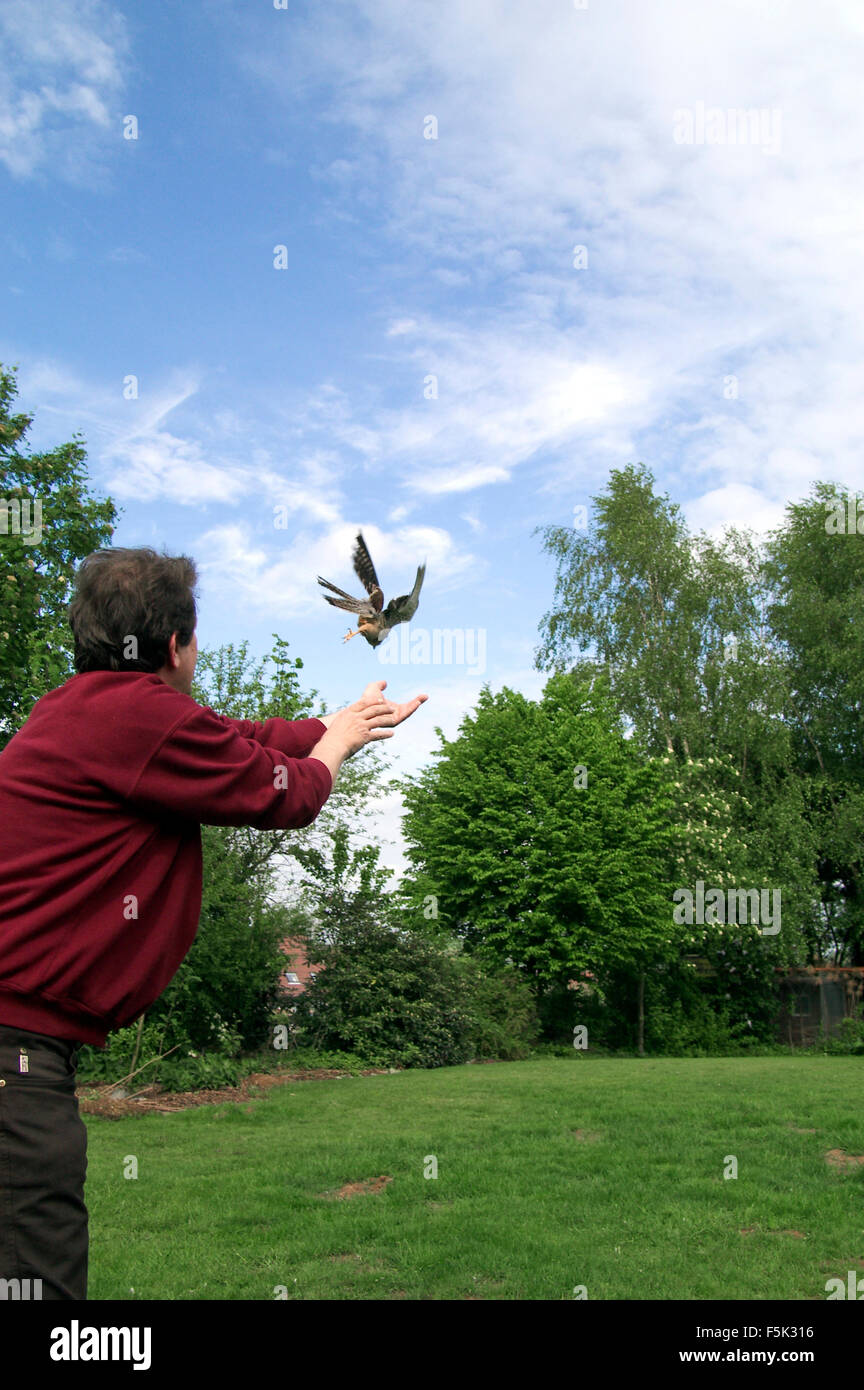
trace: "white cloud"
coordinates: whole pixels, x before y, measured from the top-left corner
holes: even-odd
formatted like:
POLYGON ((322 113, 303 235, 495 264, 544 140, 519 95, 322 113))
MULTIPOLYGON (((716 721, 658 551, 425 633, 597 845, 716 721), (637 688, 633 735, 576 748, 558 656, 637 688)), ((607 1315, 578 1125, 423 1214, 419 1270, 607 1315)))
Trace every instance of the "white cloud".
MULTIPOLYGON (((214 590, 233 595, 244 610, 286 617, 323 612, 323 589, 315 582, 318 574, 354 596, 362 596, 362 586, 353 571, 351 559, 357 531, 361 529, 387 600, 411 590, 418 565, 427 561, 436 594, 460 589, 477 565, 472 555, 460 550, 445 529, 429 526, 404 526, 386 532, 375 523, 341 521, 324 529, 296 529, 263 533, 243 518, 211 527, 196 541, 196 556, 200 556, 202 572, 209 574, 214 590)), ((324 611, 334 622, 334 633, 346 615, 330 607, 324 611)), ((425 584, 420 604, 431 600, 433 588, 425 584)), ((382 667, 381 678, 390 678, 382 667)))
POLYGON ((732 526, 764 533, 780 524, 783 519, 783 504, 767 501, 764 494, 751 486, 739 483, 712 490, 695 499, 683 509, 690 527, 694 530, 703 530, 718 540, 722 537, 724 530, 732 526))
MULTIPOLYGON (((328 527, 340 521, 342 497, 339 481, 342 464, 334 453, 304 446, 288 454, 278 430, 272 450, 254 442, 256 423, 233 410, 204 408, 197 398, 206 384, 200 371, 176 371, 161 381, 138 382, 138 398, 124 399, 121 377, 114 390, 84 379, 54 359, 38 358, 24 360, 17 375, 21 400, 38 402, 36 420, 44 414, 56 416, 61 432, 82 431, 101 484, 120 500, 163 501, 191 507, 210 504, 241 505, 245 513, 275 529, 277 516, 303 516, 328 527)), ((3 349, 0 360, 11 360, 16 354, 3 349)))
POLYGON ((128 45, 124 17, 104 0, 76 0, 75 6, 59 5, 52 0, 5 0, 0 7, 0 38, 6 62, 0 73, 0 160, 15 177, 26 178, 47 164, 53 174, 80 182, 97 172, 98 153, 110 136, 112 120, 117 120, 116 139, 120 139, 120 114, 116 105, 122 88, 123 68, 128 45))
POLYGON ((610 427, 619 436, 623 419, 634 423, 648 396, 650 388, 639 363, 577 360, 580 350, 565 334, 548 332, 535 344, 527 322, 519 333, 513 323, 487 330, 458 327, 426 319, 412 322, 413 347, 405 349, 399 368, 413 362, 419 383, 434 375, 438 394, 417 399, 410 405, 396 410, 372 402, 367 395, 353 401, 347 391, 328 382, 314 393, 296 420, 301 433, 325 436, 362 455, 366 467, 386 470, 409 493, 431 496, 463 492, 508 481, 514 469, 539 453, 560 450, 578 440, 599 441, 610 427))
POLYGON ((439 470, 432 474, 424 475, 418 472, 411 481, 418 492, 437 495, 473 490, 491 483, 506 482, 510 476, 506 469, 492 465, 474 464, 466 467, 462 466, 449 470, 439 470))
POLYGON ((542 464, 551 490, 572 490, 574 453, 584 481, 640 455, 661 474, 681 454, 709 513, 721 490, 747 481, 770 511, 821 474, 849 482, 860 467, 858 382, 864 281, 858 272, 864 234, 864 191, 855 176, 864 131, 859 96, 860 7, 847 0, 754 7, 746 0, 705 7, 689 0, 629 1, 582 10, 556 0, 504 8, 494 0, 369 1, 361 22, 349 7, 329 7, 246 64, 291 100, 320 101, 320 120, 337 124, 355 182, 333 197, 373 196, 400 266, 400 297, 386 309, 400 362, 440 376, 439 400, 395 412, 358 400, 351 411, 353 437, 368 461, 401 458, 408 487, 447 492, 463 469, 467 487, 492 484, 528 458, 542 464), (677 144, 674 112, 699 105, 778 112, 783 132, 777 155, 754 145, 677 144), (456 295, 470 281, 462 306, 434 302, 442 279, 456 295), (722 401, 722 379, 732 373, 742 382, 735 406, 722 401), (571 259, 577 244, 588 248, 588 267, 576 270, 571 259), (438 119, 438 139, 423 140, 426 115, 438 119), (572 388, 576 373, 584 373, 585 392, 572 388))

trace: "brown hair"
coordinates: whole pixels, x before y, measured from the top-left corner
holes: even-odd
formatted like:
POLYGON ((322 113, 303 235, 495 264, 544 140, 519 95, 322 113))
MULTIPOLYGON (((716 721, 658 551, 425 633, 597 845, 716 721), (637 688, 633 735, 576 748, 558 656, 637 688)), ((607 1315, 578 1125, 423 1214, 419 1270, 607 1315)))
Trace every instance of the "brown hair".
POLYGON ((74 662, 78 674, 98 670, 156 672, 167 662, 170 637, 176 631, 178 645, 185 648, 192 639, 197 619, 195 588, 198 576, 194 562, 187 556, 160 555, 150 547, 101 549, 84 558, 75 576, 73 597, 67 613, 74 640, 74 662))

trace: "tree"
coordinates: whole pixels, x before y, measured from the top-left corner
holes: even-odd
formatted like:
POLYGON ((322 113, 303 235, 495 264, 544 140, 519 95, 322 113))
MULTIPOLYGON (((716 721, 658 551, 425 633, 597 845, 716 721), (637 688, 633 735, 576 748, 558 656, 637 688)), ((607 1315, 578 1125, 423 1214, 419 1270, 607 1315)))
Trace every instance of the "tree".
POLYGON ((784 689, 780 672, 766 651, 765 597, 760 586, 760 556, 751 538, 731 530, 721 545, 705 536, 691 536, 678 506, 655 494, 653 475, 641 465, 612 471, 606 492, 593 499, 596 513, 586 534, 558 526, 543 527, 544 549, 558 559, 553 606, 540 622, 541 640, 535 663, 540 670, 565 669, 572 663, 573 647, 596 650, 596 661, 607 668, 617 705, 651 751, 682 759, 733 750, 743 765, 771 738, 771 720, 782 712, 784 689))
POLYGON ((281 1003, 280 978, 287 962, 280 943, 294 933, 298 915, 281 903, 275 890, 273 865, 262 865, 250 877, 241 848, 226 836, 222 827, 203 826, 202 835, 204 864, 202 904, 197 937, 175 976, 149 1012, 149 1019, 165 1023, 162 1051, 178 1042, 235 1056, 240 1050, 253 1050, 268 1042, 273 1011, 281 1003))
MULTIPOLYGON (((355 859, 366 866, 370 850, 362 848, 352 856, 349 841, 359 803, 378 773, 375 764, 366 763, 341 776, 324 812, 305 830, 263 831, 248 827, 202 827, 204 862, 202 907, 196 940, 170 985, 150 1010, 150 1018, 164 1023, 164 1047, 188 1040, 193 1046, 233 1052, 258 1046, 265 1038, 273 1010, 283 1003, 279 982, 286 963, 280 944, 286 937, 303 937, 311 925, 309 910, 288 870, 293 862, 321 886, 321 898, 340 894, 342 865, 350 876, 355 859), (328 872, 335 861, 337 875, 328 881, 328 872)), ((317 692, 301 690, 299 674, 304 662, 288 655, 288 643, 274 634, 274 649, 258 662, 249 656, 248 642, 200 652, 193 689, 196 700, 230 717, 262 722, 274 717, 292 720, 311 716, 317 692)), ((374 861, 361 876, 366 892, 377 899, 382 871, 374 872, 374 861)))
MULTIPOLYGON (((300 657, 290 658, 288 641, 273 633, 274 646, 259 662, 250 656, 248 642, 225 644, 216 650, 199 652, 192 692, 198 702, 232 718, 263 722, 274 717, 295 720, 313 717, 318 700, 317 690, 302 691, 299 674, 305 665, 300 657)), ((316 820, 299 835, 295 830, 261 832, 247 827, 225 830, 225 835, 243 858, 250 875, 261 865, 278 860, 299 859, 313 846, 323 855, 339 827, 345 827, 350 835, 360 833, 363 809, 375 793, 383 774, 382 750, 370 746, 344 763, 330 797, 316 820)))
POLYGON ((805 786, 808 813, 818 847, 816 851, 822 914, 815 944, 819 954, 824 949, 841 964, 864 965, 864 838, 861 831, 864 807, 864 523, 856 525, 858 511, 864 504, 861 494, 845 494, 834 484, 816 483, 807 499, 787 506, 784 522, 769 538, 766 574, 775 594, 768 615, 789 671, 788 721, 793 735, 796 762, 805 786))
POLYGON ((595 672, 593 679, 560 673, 551 678, 537 704, 506 688, 496 696, 484 687, 475 714, 466 716, 454 741, 443 740, 434 765, 413 779, 402 779, 406 806, 405 831, 412 870, 399 894, 418 926, 430 899, 437 909, 436 927, 445 926, 484 962, 516 964, 533 983, 537 994, 586 970, 600 976, 614 969, 631 971, 636 989, 650 965, 679 953, 684 933, 673 924, 670 874, 674 796, 669 773, 658 760, 647 760, 634 741, 626 738, 604 672, 595 672))
POLYGON ((374 921, 393 925, 392 905, 386 889, 394 871, 379 866, 380 846, 367 844, 352 848, 349 827, 343 822, 336 822, 325 845, 297 844, 292 853, 302 872, 299 889, 314 926, 316 941, 326 944, 337 940, 346 927, 374 921))
MULTIPOLYGON (((614 700, 648 753, 668 758, 676 773, 681 823, 696 820, 684 768, 698 765, 698 796, 728 805, 728 821, 722 827, 715 817, 711 835, 724 835, 727 861, 733 838, 738 840, 732 883, 745 888, 779 888, 783 904, 782 936, 769 948, 777 960, 801 959, 812 940, 814 912, 814 846, 786 714, 790 674, 769 625, 771 590, 761 551, 752 538, 733 529, 719 542, 689 533, 678 506, 655 494, 653 475, 641 465, 612 472, 606 492, 594 499, 595 515, 586 535, 561 527, 545 528, 545 548, 558 558, 554 607, 543 617, 537 667, 566 668, 575 646, 594 651, 593 660, 607 670, 614 700), (737 775, 733 798, 727 796, 730 767, 737 775)), ((713 857, 696 835, 691 852, 680 855, 685 882, 707 877, 713 857)))
POLYGON ((4 745, 29 714, 36 700, 74 674, 72 636, 65 616, 76 566, 87 554, 109 543, 118 514, 111 498, 98 499, 90 494, 84 443, 77 434, 69 443, 36 454, 21 448, 34 417, 11 412, 17 390, 15 376, 0 365, 0 646, 0 748, 4 745))

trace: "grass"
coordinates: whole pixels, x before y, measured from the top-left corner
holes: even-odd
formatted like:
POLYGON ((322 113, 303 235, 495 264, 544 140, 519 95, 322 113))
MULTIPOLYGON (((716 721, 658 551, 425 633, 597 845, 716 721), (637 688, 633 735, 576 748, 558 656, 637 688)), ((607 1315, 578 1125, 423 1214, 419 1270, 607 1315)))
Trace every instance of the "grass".
POLYGON ((852 1057, 672 1059, 594 1059, 575 1056, 287 1084, 244 1106, 228 1104, 113 1121, 89 1117, 90 1299, 271 1300, 280 1285, 294 1299, 569 1299, 584 1285, 589 1299, 825 1299, 825 1280, 864 1270, 864 1165, 844 1172, 825 1161, 829 1149, 864 1155, 863 1060, 852 1057), (340 1199, 332 1195, 344 1186, 386 1176, 392 1179, 379 1192, 340 1199), (729 1156, 737 1158, 738 1178, 723 1179, 729 1156), (437 1159, 438 1178, 423 1177, 431 1155, 437 1159), (135 1158, 138 1179, 123 1178, 135 1158))

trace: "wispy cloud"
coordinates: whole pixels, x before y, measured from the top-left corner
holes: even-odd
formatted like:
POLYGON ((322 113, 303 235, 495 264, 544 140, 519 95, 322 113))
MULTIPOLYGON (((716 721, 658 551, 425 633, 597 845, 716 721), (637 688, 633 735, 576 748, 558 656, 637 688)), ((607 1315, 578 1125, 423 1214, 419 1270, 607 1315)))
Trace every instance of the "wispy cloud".
POLYGON ((673 0, 658 6, 632 0, 580 10, 554 0, 503 8, 492 0, 419 0, 407 10, 400 0, 372 0, 359 19, 353 8, 336 3, 244 56, 247 69, 287 100, 315 104, 320 121, 338 125, 345 153, 328 191, 333 207, 348 206, 362 188, 378 230, 400 265, 400 295, 388 295, 383 332, 398 364, 438 374, 438 397, 399 411, 357 400, 350 420, 354 440, 369 462, 399 457, 406 486, 427 495, 496 484, 529 459, 552 492, 572 489, 574 444, 581 471, 596 477, 639 453, 660 472, 684 454, 687 482, 736 523, 760 514, 734 486, 745 476, 769 512, 819 474, 851 483, 860 468, 858 367, 864 284, 857 270, 862 248, 860 73, 861 11, 847 0, 784 5, 782 26, 775 10, 735 0, 714 8, 673 0), (675 112, 699 106, 762 111, 783 128, 780 146, 676 142, 675 112), (729 377, 736 377, 737 395, 723 394, 729 377), (433 115, 435 139, 423 138, 433 115))
POLYGON ((52 175, 78 182, 98 172, 99 155, 116 121, 115 136, 119 141, 121 114, 116 104, 121 93, 128 43, 123 15, 103 0, 76 0, 75 6, 59 5, 51 0, 5 0, 0 7, 0 43, 5 54, 0 75, 0 160, 12 175, 25 179, 47 165, 52 175))
POLYGON ((83 430, 100 483, 121 501, 166 502, 191 507, 219 504, 234 506, 243 501, 260 518, 265 516, 273 527, 277 508, 329 526, 340 519, 339 466, 335 456, 298 446, 288 457, 256 440, 254 420, 235 410, 210 411, 197 400, 205 383, 202 371, 178 370, 126 399, 119 385, 110 392, 103 383, 93 383, 51 358, 24 360, 17 375, 21 398, 39 402, 38 414, 53 414, 61 431, 83 430))
POLYGON ((345 616, 324 603, 321 589, 314 581, 317 574, 360 597, 363 590, 353 571, 351 560, 357 529, 362 529, 387 600, 411 589, 418 564, 428 561, 429 593, 441 594, 459 589, 477 573, 478 563, 472 554, 460 548, 445 529, 439 527, 408 525, 386 530, 360 516, 356 522, 341 521, 322 529, 308 524, 272 534, 243 519, 219 524, 203 532, 196 541, 196 553, 215 593, 229 593, 251 611, 285 618, 316 613, 334 624, 334 633, 345 616))
POLYGON ((582 438, 597 442, 610 425, 617 441, 624 421, 633 425, 650 389, 636 369, 615 361, 579 360, 581 349, 562 333, 546 332, 533 344, 528 323, 521 328, 504 314, 501 323, 490 329, 445 324, 432 319, 406 321, 397 335, 402 347, 394 363, 401 377, 412 367, 416 385, 410 405, 395 409, 369 399, 368 390, 353 401, 349 392, 330 383, 314 394, 296 420, 301 432, 327 437, 359 455, 369 470, 386 470, 406 493, 430 496, 458 493, 508 481, 514 469, 542 452, 560 450, 582 438))

